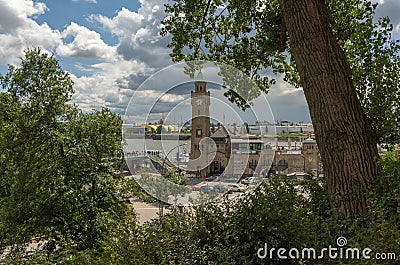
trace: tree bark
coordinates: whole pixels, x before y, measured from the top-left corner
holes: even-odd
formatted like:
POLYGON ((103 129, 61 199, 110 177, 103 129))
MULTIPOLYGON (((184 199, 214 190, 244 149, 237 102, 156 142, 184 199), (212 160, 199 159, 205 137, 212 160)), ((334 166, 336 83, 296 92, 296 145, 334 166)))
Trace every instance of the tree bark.
POLYGON ((369 188, 372 181, 378 174, 377 159, 378 155, 376 134, 369 121, 358 99, 353 85, 351 69, 343 51, 338 44, 330 25, 327 6, 324 0, 279 0, 280 6, 286 25, 292 51, 300 77, 312 120, 327 182, 328 191, 331 196, 333 207, 338 210, 339 216, 344 217, 352 216, 367 211, 367 201, 363 192, 369 188))

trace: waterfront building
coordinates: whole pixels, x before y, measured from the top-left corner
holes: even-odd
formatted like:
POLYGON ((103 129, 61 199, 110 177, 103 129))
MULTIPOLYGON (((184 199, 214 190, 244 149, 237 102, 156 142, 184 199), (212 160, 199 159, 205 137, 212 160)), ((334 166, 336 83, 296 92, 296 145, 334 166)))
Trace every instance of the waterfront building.
POLYGON ((275 154, 273 162, 270 169, 268 173, 271 174, 276 174, 280 173, 286 175, 298 172, 303 172, 305 173, 310 172, 315 175, 319 174, 320 168, 320 158, 318 148, 315 139, 308 138, 303 141, 299 149, 290 149, 288 148, 275 150, 275 154))
MULTIPOLYGON (((210 125, 210 93, 207 89, 207 84, 200 70, 195 80, 195 90, 191 92, 192 118, 190 159, 186 169, 203 177, 214 175, 219 175, 223 173, 238 179, 255 175, 264 177, 273 174, 289 174, 297 172, 318 172, 320 160, 317 146, 315 140, 310 138, 301 142, 297 148, 297 142, 295 148, 291 148, 290 137, 288 140, 288 148, 273 147, 269 144, 265 144, 265 139, 262 135, 268 134, 268 126, 272 125, 259 123, 255 126, 251 126, 248 132, 242 131, 238 134, 236 125, 228 129, 222 124, 218 124, 217 130, 211 134, 210 125)), ((288 122, 282 125, 304 132, 302 128, 312 129, 307 125, 302 125, 294 127, 288 122)), ((273 139, 268 140, 270 143, 273 139)))

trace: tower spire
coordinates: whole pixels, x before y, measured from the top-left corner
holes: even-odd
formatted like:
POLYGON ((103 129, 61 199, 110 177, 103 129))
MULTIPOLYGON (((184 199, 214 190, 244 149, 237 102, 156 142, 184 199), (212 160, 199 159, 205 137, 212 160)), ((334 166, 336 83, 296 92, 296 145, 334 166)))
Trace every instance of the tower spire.
POLYGON ((197 75, 195 79, 195 82, 206 82, 205 80, 202 72, 201 69, 200 70, 197 75))

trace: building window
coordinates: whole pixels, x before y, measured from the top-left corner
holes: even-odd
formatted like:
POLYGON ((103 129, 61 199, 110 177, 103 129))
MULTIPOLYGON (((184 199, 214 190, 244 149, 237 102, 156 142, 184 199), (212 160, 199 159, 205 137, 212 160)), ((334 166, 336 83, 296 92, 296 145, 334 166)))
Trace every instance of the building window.
POLYGON ((202 130, 200 129, 196 129, 196 136, 197 138, 201 138, 202 136, 202 130))
POLYGON ((198 114, 200 117, 200 110, 198 110, 198 114))
POLYGON ((283 171, 287 169, 288 167, 288 162, 285 160, 279 160, 277 166, 277 170, 279 171, 283 171))

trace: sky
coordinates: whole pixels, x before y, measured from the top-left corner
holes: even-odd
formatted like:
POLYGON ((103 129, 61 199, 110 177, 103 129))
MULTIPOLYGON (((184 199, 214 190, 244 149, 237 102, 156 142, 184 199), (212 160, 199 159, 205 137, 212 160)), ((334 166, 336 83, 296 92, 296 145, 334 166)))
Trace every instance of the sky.
MULTIPOLYGON (((85 111, 105 106, 118 113, 124 114, 126 107, 137 89, 147 78, 172 64, 167 46, 172 36, 160 36, 160 23, 165 16, 164 3, 168 0, 55 0, 0 0, 0 74, 6 74, 8 64, 18 65, 25 49, 35 47, 54 54, 63 69, 69 72, 74 82, 75 93, 72 101, 85 111)), ((295 88, 278 79, 276 85, 272 87, 267 97, 276 120, 284 120, 309 122, 310 118, 302 89, 295 88)), ((377 16, 389 16, 394 24, 394 36, 400 37, 400 0, 374 0, 380 4, 377 10, 377 16)), ((157 95, 158 91, 152 88, 145 88, 142 104, 150 103, 157 95)), ((175 104, 181 97, 169 98, 164 97, 165 103, 175 104)), ((160 83, 166 80, 160 79, 160 83)))

